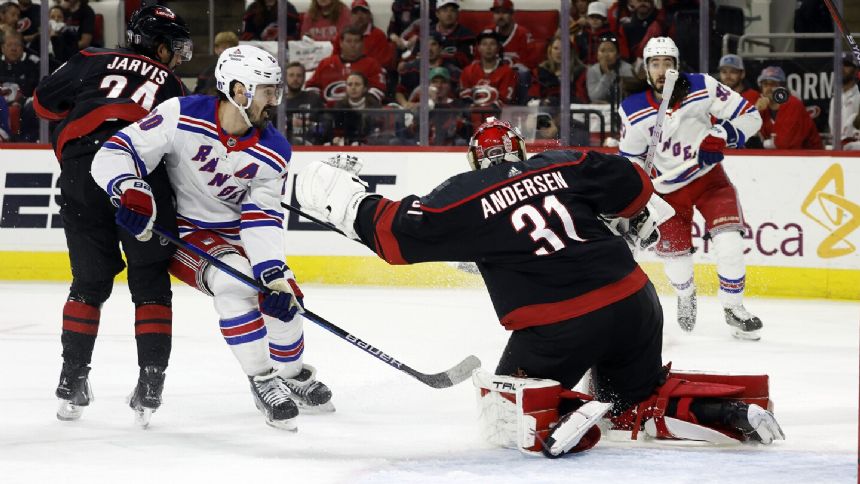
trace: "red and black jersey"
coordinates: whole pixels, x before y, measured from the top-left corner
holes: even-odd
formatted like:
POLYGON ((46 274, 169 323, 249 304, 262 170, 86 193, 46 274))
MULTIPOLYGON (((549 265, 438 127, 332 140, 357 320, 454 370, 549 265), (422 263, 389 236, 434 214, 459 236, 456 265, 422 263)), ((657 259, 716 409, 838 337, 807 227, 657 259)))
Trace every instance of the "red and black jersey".
POLYGON ((558 322, 589 313, 625 298, 643 287, 649 280, 634 259, 624 240, 612 234, 598 217, 603 214, 630 217, 642 209, 653 192, 652 184, 640 167, 619 156, 593 152, 547 151, 522 162, 500 164, 486 169, 464 173, 450 178, 424 197, 409 196, 398 202, 375 196, 366 198, 360 205, 354 228, 364 243, 390 264, 406 264, 430 261, 471 261, 477 263, 501 323, 510 330, 558 322))
POLYGON ((52 141, 59 160, 64 146, 69 141, 85 136, 106 139, 124 125, 138 120, 163 101, 186 93, 183 83, 168 67, 154 60, 125 49, 88 48, 79 52, 49 76, 41 81, 34 94, 34 108, 40 117, 61 123, 52 132, 52 141))
POLYGON ((469 100, 476 106, 501 106, 513 103, 518 80, 516 72, 505 62, 499 61, 495 69, 488 73, 483 69, 480 59, 465 68, 460 77, 460 97, 465 100, 469 100))
POLYGON ((332 55, 321 60, 310 79, 305 83, 305 89, 319 94, 326 102, 327 106, 331 107, 338 101, 344 98, 346 94, 346 80, 350 73, 354 71, 362 73, 368 80, 368 93, 374 96, 381 102, 384 97, 386 82, 386 70, 372 57, 364 56, 353 62, 344 62, 340 56, 332 55))

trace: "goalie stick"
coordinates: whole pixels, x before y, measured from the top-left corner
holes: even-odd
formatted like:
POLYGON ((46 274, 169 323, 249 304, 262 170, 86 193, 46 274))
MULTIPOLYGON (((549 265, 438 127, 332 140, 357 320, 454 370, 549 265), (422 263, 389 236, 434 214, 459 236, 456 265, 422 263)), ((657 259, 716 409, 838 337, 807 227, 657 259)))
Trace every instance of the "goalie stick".
MULTIPOLYGON (((472 371, 480 367, 481 363, 476 356, 470 355, 462 361, 448 370, 434 374, 421 373, 378 348, 343 329, 311 311, 305 308, 302 314, 307 319, 394 368, 411 376, 423 383, 433 388, 447 388, 462 382, 471 376, 472 371)), ((265 294, 271 291, 257 281, 197 247, 187 243, 176 236, 153 226, 152 232, 183 249, 191 251, 216 267, 252 288, 265 294)))

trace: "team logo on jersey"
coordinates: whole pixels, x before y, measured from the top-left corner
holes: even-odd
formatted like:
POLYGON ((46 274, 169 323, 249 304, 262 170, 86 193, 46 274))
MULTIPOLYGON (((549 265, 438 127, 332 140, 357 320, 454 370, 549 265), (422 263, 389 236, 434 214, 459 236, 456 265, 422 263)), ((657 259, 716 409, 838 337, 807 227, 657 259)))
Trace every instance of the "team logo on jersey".
POLYGON ((324 93, 324 98, 327 101, 338 101, 342 99, 346 96, 346 83, 344 79, 340 81, 332 82, 325 89, 324 93))
POLYGON ((845 198, 845 188, 844 173, 840 164, 836 163, 830 166, 812 188, 801 205, 801 212, 831 233, 820 243, 817 249, 818 256, 822 258, 834 258, 843 256, 853 253, 856 249, 855 245, 846 238, 860 226, 860 205, 845 198))
POLYGON ((488 84, 488 81, 482 80, 477 85, 472 88, 472 95, 473 103, 478 106, 485 106, 493 103, 498 100, 499 96, 498 90, 493 86, 488 84))
POLYGON ((231 147, 235 147, 237 143, 237 140, 233 137, 229 137, 227 141, 227 146, 233 148, 231 147))

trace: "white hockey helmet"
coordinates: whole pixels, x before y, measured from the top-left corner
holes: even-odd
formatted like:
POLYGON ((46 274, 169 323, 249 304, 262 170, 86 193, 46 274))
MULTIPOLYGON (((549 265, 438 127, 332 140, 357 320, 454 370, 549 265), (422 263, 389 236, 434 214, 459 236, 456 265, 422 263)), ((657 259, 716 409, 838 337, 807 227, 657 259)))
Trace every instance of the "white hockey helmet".
POLYGON ((669 37, 652 37, 646 44, 643 50, 643 58, 647 68, 648 61, 652 57, 664 56, 673 57, 675 64, 675 69, 677 69, 679 65, 679 51, 674 41, 669 37))
POLYGON ((282 97, 282 73, 280 65, 274 57, 264 50, 253 46, 241 45, 226 49, 220 54, 215 68, 216 88, 227 97, 230 102, 239 108, 249 125, 252 124, 247 119, 246 109, 250 107, 257 85, 275 85, 278 90, 276 103, 280 104, 282 97), (247 102, 245 106, 239 106, 234 100, 231 91, 231 86, 234 81, 242 83, 246 89, 247 102))

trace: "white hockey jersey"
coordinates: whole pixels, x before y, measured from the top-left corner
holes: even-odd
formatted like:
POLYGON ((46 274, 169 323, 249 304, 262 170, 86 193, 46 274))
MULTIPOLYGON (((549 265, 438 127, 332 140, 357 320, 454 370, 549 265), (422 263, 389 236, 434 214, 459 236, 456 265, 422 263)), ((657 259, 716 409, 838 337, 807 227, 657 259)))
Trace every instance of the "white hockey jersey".
POLYGON ((163 161, 175 192, 180 236, 202 229, 211 230, 233 243, 243 246, 252 266, 255 278, 268 268, 284 266, 284 246, 283 213, 281 205, 291 152, 290 142, 271 125, 261 132, 254 128, 244 137, 232 137, 221 130, 216 114, 219 100, 212 96, 190 96, 173 98, 162 103, 145 118, 119 131, 105 143, 93 160, 91 171, 96 183, 111 196, 120 195, 115 188, 120 182, 129 178, 146 176, 163 161))
MULTIPOLYGON (((670 172, 698 158, 698 147, 714 124, 722 124, 729 134, 728 147, 742 147, 748 137, 757 133, 761 125, 761 118, 756 108, 737 93, 707 74, 682 73, 690 83, 689 91, 678 109, 668 109, 663 125, 661 139, 656 146, 651 177, 655 178, 664 173, 670 172)), ((619 146, 620 154, 641 164, 645 159, 660 104, 649 89, 625 98, 619 107, 622 128, 619 146)), ((671 179, 655 184, 655 189, 660 193, 670 193, 688 184, 711 170, 714 165, 703 167, 696 164, 671 179)))

